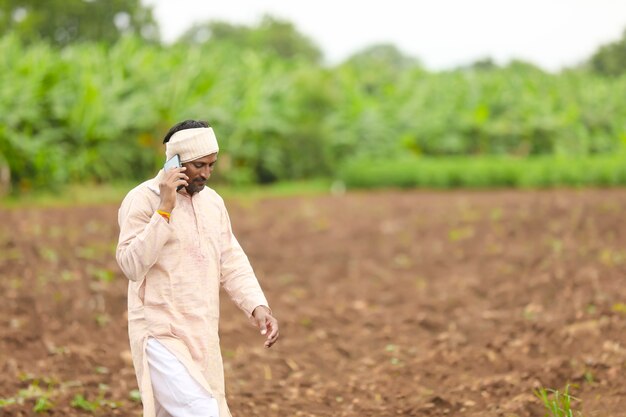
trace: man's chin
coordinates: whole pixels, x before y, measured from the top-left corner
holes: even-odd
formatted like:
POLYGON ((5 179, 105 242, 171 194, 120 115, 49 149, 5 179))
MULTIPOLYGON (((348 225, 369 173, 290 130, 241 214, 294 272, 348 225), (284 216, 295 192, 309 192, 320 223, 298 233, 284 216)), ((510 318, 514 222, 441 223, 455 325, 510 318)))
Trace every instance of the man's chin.
POLYGON ((193 186, 188 188, 187 190, 189 194, 194 194, 199 192, 203 190, 206 184, 200 184, 202 185, 197 184, 193 184, 193 186))

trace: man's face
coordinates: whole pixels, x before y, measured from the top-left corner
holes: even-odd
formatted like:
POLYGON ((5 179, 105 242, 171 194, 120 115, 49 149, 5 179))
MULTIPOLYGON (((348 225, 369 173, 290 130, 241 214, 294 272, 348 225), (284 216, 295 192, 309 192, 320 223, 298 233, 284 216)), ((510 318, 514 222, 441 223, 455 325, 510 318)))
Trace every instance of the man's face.
POLYGON ((188 169, 184 172, 189 178, 187 187, 185 187, 189 195, 199 192, 203 189, 214 168, 217 158, 217 153, 216 153, 181 164, 188 169))

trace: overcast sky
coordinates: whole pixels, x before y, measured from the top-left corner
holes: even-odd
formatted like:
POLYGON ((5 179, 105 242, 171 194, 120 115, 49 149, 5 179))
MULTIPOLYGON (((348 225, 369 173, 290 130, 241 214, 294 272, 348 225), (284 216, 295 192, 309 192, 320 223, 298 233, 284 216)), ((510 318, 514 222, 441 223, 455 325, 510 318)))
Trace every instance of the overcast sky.
POLYGON ((443 69, 465 64, 489 56, 501 64, 515 58, 530 61, 548 70, 557 70, 585 59, 601 44, 618 39, 626 28, 626 0, 387 0, 383 1, 355 0, 319 0, 313 1, 281 0, 143 0, 144 4, 152 5, 165 41, 173 41, 194 23, 216 19, 242 24, 255 24, 264 13, 292 21, 300 31, 312 38, 323 51, 328 63, 337 63, 359 49, 377 43, 393 43, 406 53, 420 59, 430 69, 443 69))

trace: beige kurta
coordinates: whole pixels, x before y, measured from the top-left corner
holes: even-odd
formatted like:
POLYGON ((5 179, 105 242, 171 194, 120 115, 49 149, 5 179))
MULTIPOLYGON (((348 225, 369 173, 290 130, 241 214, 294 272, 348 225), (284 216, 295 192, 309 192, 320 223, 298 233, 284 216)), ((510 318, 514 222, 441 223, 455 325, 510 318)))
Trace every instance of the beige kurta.
POLYGON ((177 194, 177 201, 169 223, 156 213, 160 200, 158 184, 163 171, 157 177, 142 184, 130 191, 124 200, 119 211, 120 236, 116 254, 118 263, 129 280, 128 295, 129 336, 134 365, 142 397, 144 417, 155 417, 155 406, 145 350, 148 336, 155 337, 183 363, 193 377, 218 400, 221 417, 230 416, 225 396, 223 367, 218 334, 219 308, 219 287, 221 283, 234 302, 250 317, 254 307, 268 304, 245 254, 232 232, 230 221, 222 198, 214 191, 207 187, 191 197, 183 190, 177 194))

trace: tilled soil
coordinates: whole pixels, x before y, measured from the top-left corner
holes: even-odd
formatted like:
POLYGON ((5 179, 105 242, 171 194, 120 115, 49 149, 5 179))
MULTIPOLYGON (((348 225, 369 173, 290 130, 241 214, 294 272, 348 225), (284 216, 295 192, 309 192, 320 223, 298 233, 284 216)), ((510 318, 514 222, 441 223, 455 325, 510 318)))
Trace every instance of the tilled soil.
MULTIPOLYGON (((543 416, 545 412, 532 390, 542 387, 563 390, 569 383, 574 408, 587 416, 626 417, 626 287, 623 283, 626 264, 626 231, 622 216, 626 201, 625 190, 553 191, 431 192, 373 192, 331 196, 228 202, 234 228, 255 269, 281 327, 281 339, 272 349, 263 349, 263 338, 222 293, 221 339, 229 403, 234 416, 543 416)), ((117 237, 117 206, 3 210, 0 232, 0 416, 51 415, 141 416, 141 406, 134 394, 136 382, 130 359, 125 311, 127 281, 116 265, 114 254, 117 237)))

